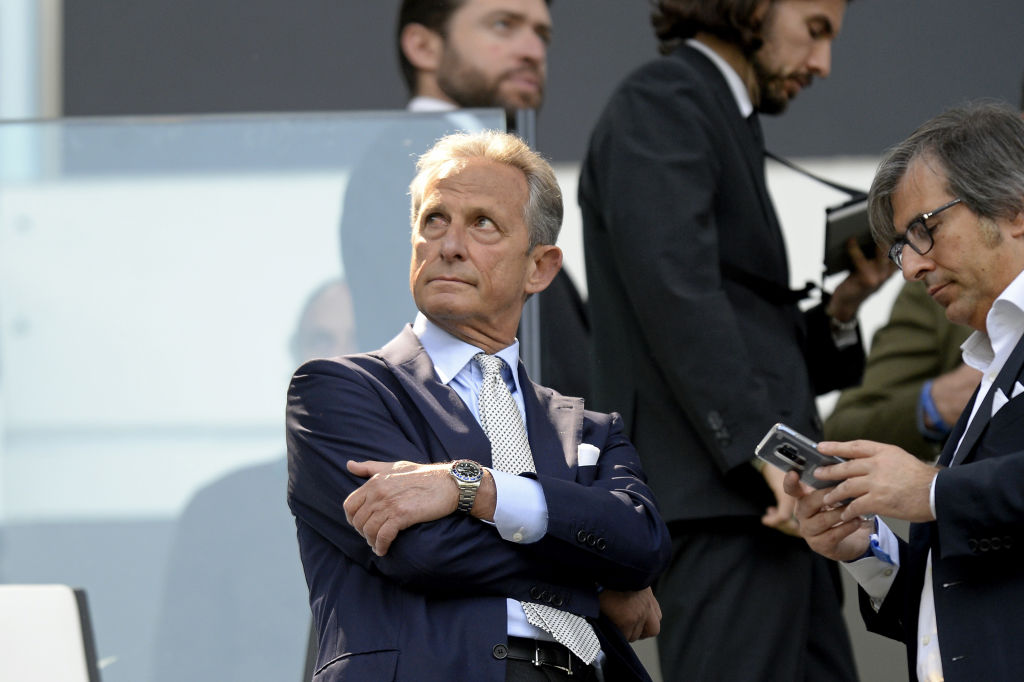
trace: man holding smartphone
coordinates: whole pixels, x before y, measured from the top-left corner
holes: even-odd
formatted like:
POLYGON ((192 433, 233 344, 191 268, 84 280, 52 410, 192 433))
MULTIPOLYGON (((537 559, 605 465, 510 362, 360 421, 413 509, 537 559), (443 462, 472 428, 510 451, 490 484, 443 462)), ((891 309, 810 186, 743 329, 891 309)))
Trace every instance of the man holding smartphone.
POLYGON ((908 281, 922 281, 933 299, 945 308, 948 319, 975 329, 963 346, 964 362, 982 373, 981 384, 952 431, 936 467, 895 446, 868 441, 819 443, 819 451, 850 461, 816 470, 817 478, 838 482, 835 487, 817 491, 801 486, 795 473, 787 474, 785 490, 797 498, 796 512, 801 534, 815 551, 842 562, 861 586, 861 611, 869 630, 906 643, 910 675, 920 680, 972 681, 1017 679, 1024 668, 1024 650, 1015 644, 1024 632, 1018 613, 1024 602, 1024 339, 1024 121, 1008 106, 981 104, 951 110, 931 120, 890 151, 879 167, 869 198, 873 232, 908 281), (911 522, 909 542, 901 541, 883 522, 863 520, 874 513, 911 522))

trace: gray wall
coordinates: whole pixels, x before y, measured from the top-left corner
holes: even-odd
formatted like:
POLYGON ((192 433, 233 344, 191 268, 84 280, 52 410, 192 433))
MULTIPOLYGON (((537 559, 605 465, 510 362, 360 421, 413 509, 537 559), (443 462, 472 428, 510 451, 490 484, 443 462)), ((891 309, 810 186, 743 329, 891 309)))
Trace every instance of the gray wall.
MULTIPOLYGON (((64 5, 64 104, 66 115, 393 108, 403 106, 405 95, 394 52, 394 18, 397 0, 71 0, 64 5)), ((801 94, 786 116, 765 122, 770 148, 795 157, 846 154, 875 155, 910 132, 917 124, 947 106, 974 97, 998 97, 1017 104, 1024 63, 1019 34, 1024 25, 1024 4, 1018 0, 855 0, 834 53, 834 76, 801 94)), ((649 24, 647 0, 555 0, 552 9, 555 26, 548 99, 538 121, 538 145, 558 162, 580 159, 598 112, 614 87, 632 68, 657 55, 649 24)))

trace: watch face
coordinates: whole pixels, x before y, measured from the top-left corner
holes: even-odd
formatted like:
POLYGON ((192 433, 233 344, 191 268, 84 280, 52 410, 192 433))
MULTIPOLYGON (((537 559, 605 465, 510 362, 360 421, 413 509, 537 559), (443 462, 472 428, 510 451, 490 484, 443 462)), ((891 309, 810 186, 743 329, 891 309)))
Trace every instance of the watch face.
POLYGON ((482 476, 482 468, 475 462, 467 460, 461 460, 454 463, 451 468, 452 474, 460 480, 467 482, 473 482, 479 480, 482 476))

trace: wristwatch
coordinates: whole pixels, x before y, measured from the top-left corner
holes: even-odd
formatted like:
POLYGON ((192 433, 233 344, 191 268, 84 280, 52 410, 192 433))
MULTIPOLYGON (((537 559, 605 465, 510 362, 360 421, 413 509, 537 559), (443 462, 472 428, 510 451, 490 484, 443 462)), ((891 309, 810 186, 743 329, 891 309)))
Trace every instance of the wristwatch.
POLYGON ((459 491, 458 511, 468 513, 473 506, 483 475, 483 469, 476 461, 462 459, 452 462, 450 472, 458 487, 459 491))

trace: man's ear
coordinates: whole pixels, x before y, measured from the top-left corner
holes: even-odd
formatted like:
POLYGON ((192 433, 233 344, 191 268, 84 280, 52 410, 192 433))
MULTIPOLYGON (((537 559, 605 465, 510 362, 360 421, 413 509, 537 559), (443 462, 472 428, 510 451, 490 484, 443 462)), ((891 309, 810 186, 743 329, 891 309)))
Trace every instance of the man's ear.
POLYGON ((525 292, 527 296, 540 292, 548 287, 562 266, 562 252, 558 246, 541 244, 534 247, 531 253, 530 271, 527 278, 525 292))
POLYGON ((438 69, 443 51, 443 40, 440 34, 419 23, 410 23, 403 28, 400 40, 401 49, 411 64, 419 71, 433 73, 438 69))
POLYGON ((1019 238, 1024 237, 1024 211, 1020 211, 1010 222, 1010 235, 1015 238, 1019 238))

